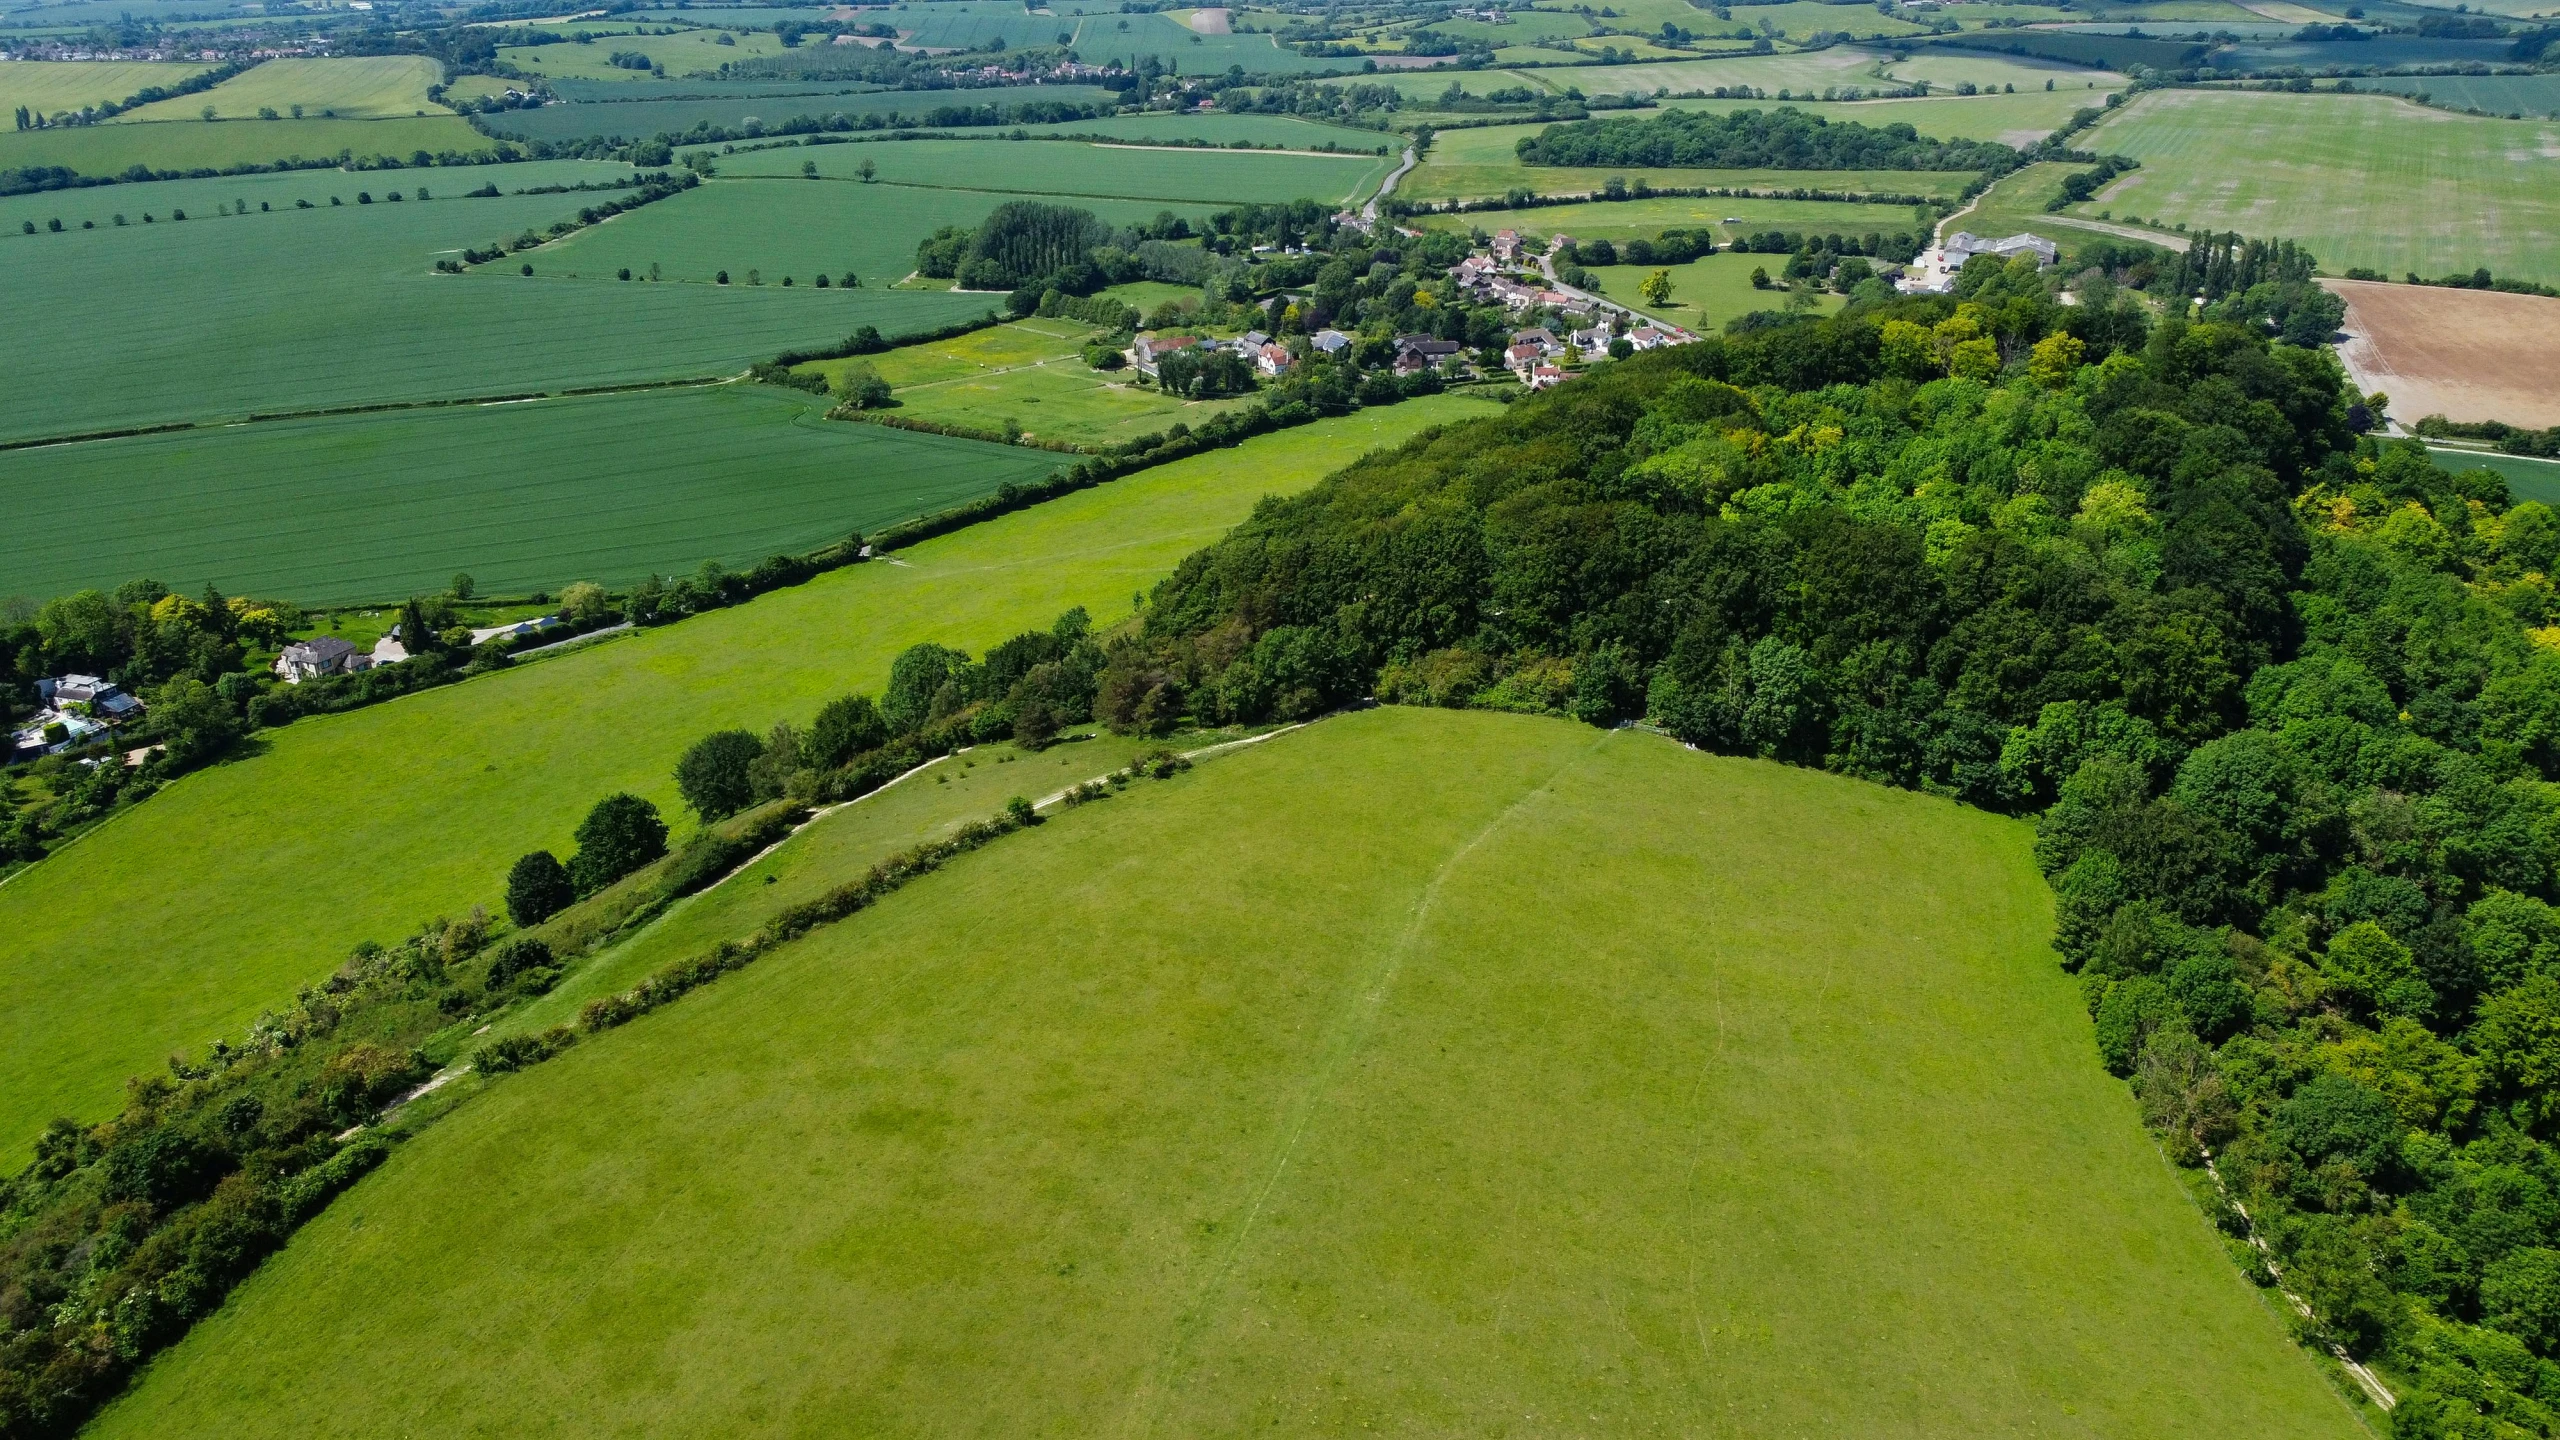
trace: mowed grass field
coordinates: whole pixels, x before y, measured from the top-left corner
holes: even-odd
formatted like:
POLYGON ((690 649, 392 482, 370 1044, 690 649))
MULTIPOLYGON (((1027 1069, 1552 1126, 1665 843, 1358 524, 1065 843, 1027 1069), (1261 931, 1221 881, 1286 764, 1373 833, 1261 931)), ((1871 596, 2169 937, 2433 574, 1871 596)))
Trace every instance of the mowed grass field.
POLYGON ((2456 115, 2387 97, 2183 90, 2145 94, 2077 144, 2136 157, 2143 164, 2074 213, 2104 209, 2259 236, 2289 236, 2307 245, 2330 274, 2362 265, 2396 276, 2414 270, 2429 277, 2486 266, 2499 275, 2553 282, 2560 274, 2560 122, 2495 120, 2456 115))
MULTIPOLYGON (((493 142, 458 115, 431 113, 428 117, 366 121, 319 118, 227 121, 210 124, 194 119, 147 124, 125 123, 0 133, 0 169, 58 165, 87 176, 117 176, 137 165, 158 172, 183 172, 334 158, 344 154, 361 159, 389 157, 407 162, 421 152, 435 158, 491 155, 493 142)), ((200 108, 205 101, 186 97, 200 108)))
POLYGON ((303 105, 306 118, 378 119, 448 114, 444 107, 429 100, 426 92, 442 78, 441 65, 431 57, 395 56, 268 60, 202 93, 163 100, 117 117, 117 122, 198 121, 205 106, 213 107, 219 120, 249 120, 265 107, 290 116, 292 105, 303 105))
MULTIPOLYGON (((942 225, 974 226, 1010 194, 829 180, 723 178, 563 239, 526 256, 543 275, 609 279, 626 267, 645 277, 656 264, 665 280, 710 283, 725 269, 733 289, 745 286, 752 268, 770 289, 788 275, 804 288, 823 270, 840 283, 844 272, 856 272, 867 287, 884 287, 915 270, 917 242, 942 225)), ((1069 202, 1115 225, 1152 219, 1167 203, 1079 197, 1069 202)), ((1002 307, 1001 296, 947 299, 968 312, 1002 307)), ((1172 205, 1196 221, 1206 218, 1208 207, 1176 201, 1172 205)))
POLYGON ((1656 186, 1688 188, 1788 189, 1807 188, 1840 192, 1956 196, 1974 177, 1973 172, 1732 170, 1631 167, 1568 167, 1524 164, 1517 155, 1517 142, 1545 131, 1546 125, 1522 124, 1440 132, 1419 167, 1398 186, 1398 194, 1418 198, 1468 198, 1500 196, 1517 187, 1549 195, 1598 192, 1613 175, 1632 183, 1639 177, 1656 186))
POLYGON ((853 179, 864 160, 873 163, 879 183, 1013 194, 1230 204, 1310 198, 1336 203, 1365 196, 1394 164, 1385 157, 1158 148, 1058 140, 911 140, 907 141, 774 149, 717 158, 722 175, 800 176, 803 164, 814 162, 822 178, 853 179))
POLYGON ((1392 708, 1338 717, 1052 818, 656 1014, 491 1087, 345 1195, 97 1422, 100 1437, 355 1433, 1044 1434, 1849 1435, 2354 1437, 2366 1433, 2222 1251, 2093 1057, 2085 1011, 2045 945, 2051 914, 2025 825, 1920 796, 1555 720, 1392 708))
MULTIPOLYGON (((943 294, 636 283, 602 295, 594 282, 554 278, 552 249, 527 253, 539 274, 524 280, 509 265, 458 277, 432 274, 433 260, 545 225, 591 200, 578 194, 457 199, 461 186, 511 181, 495 167, 332 176, 348 204, 189 221, 0 237, 16 297, 48 315, 47 362, 22 376, 0 421, 0 440, 56 436, 149 424, 398 401, 497 396, 678 377, 732 374, 783 349, 832 343, 868 323, 893 336, 937 327, 986 309, 985 298, 943 294), (390 186, 436 185, 440 199, 384 204, 380 194, 390 186), (357 187, 378 187, 374 205, 353 203, 357 187)), ((150 208, 152 187, 119 185, 76 199, 30 198, 71 206, 150 208)), ((598 178, 629 174, 627 167, 597 165, 598 178)), ((0 478, 18 458, 0 454, 0 478)))
POLYGON ((801 368, 827 375, 833 385, 855 364, 869 364, 893 386, 899 415, 1001 433, 1009 423, 1031 436, 1091 447, 1118 443, 1181 421, 1196 426, 1216 414, 1255 403, 1249 396, 1220 400, 1185 400, 1131 384, 1129 371, 1100 372, 1087 367, 1080 352, 1092 329, 1069 321, 1032 319, 870 357, 814 363, 801 368))
POLYGON ((63 61, 0 61, 0 112, 13 112, 22 105, 41 117, 127 100, 145 89, 177 85, 213 67, 201 62, 63 61))
MULTIPOLYGON (((1788 257, 1727 252, 1704 257, 1684 265, 1666 267, 1621 265, 1592 269, 1607 297, 1658 319, 1701 332, 1715 331, 1739 315, 1761 310, 1783 310, 1790 295, 1783 290, 1755 290, 1748 279, 1755 268, 1766 269, 1774 280, 1788 257), (1638 287, 1655 269, 1668 269, 1674 285, 1670 304, 1657 307, 1642 300, 1638 287)), ((1846 303, 1846 296, 1814 291, 1821 314, 1837 309, 1846 303)))
POLYGON ((18 1163, 44 1122, 59 1114, 103 1115, 129 1074, 158 1071, 172 1049, 198 1050, 331 969, 358 940, 395 938, 433 915, 500 903, 506 867, 530 848, 567 848, 578 820, 602 796, 630 788, 679 816, 670 770, 683 748, 715 728, 805 721, 825 699, 852 689, 877 694, 898 651, 928 639, 979 650, 1081 603, 1104 625, 1130 612, 1130 597, 1245 516, 1262 495, 1297 491, 1373 447, 1396 443, 1426 427, 1490 413, 1488 403, 1445 395, 1310 425, 1151 471, 963 531, 738 607, 558 658, 353 713, 301 722, 269 735, 264 753, 187 777, 142 807, 0 886, 0 1165, 18 1163))
POLYGON ((1056 455, 820 418, 826 400, 772 387, 737 384, 208 428, 38 449, 0 457, 0 503, 12 516, 9 541, 0 548, 0 593, 55 595, 148 575, 189 594, 212 582, 227 592, 288 597, 308 606, 439 592, 457 571, 471 573, 486 593, 558 592, 577 578, 623 587, 649 573, 690 573, 707 559, 739 567, 938 510, 1051 471, 1056 455), (290 517, 327 517, 316 530, 290 517))

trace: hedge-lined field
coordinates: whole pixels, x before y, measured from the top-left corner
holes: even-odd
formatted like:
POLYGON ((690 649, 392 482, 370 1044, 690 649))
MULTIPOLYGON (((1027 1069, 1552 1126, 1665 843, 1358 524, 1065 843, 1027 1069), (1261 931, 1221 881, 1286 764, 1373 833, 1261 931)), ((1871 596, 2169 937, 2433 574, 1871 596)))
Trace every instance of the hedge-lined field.
MULTIPOLYGON (((1783 102, 1836 123, 1847 122, 1879 127, 1900 123, 1910 124, 1923 136, 1946 139, 2000 140, 2018 147, 2038 142, 2066 123, 2079 108, 2102 105, 2104 92, 2092 92, 2078 83, 2046 92, 2040 84, 2021 87, 2016 93, 1969 96, 1935 95, 1920 98, 1838 102, 1783 102)), ((1709 100, 1664 100, 1662 108, 1724 113, 1744 109, 1772 109, 1777 101, 1709 100)))
MULTIPOLYGON (((1719 330, 1730 320, 1754 311, 1783 311, 1788 296, 1784 291, 1754 289, 1748 277, 1757 268, 1777 277, 1787 256, 1724 252, 1670 267, 1626 265, 1599 267, 1590 271, 1609 298, 1654 317, 1701 333, 1719 330), (1639 293, 1640 283, 1657 269, 1667 269, 1674 286, 1669 304, 1657 307, 1646 302, 1639 293)), ((1846 303, 1846 296, 1816 291, 1817 313, 1836 310, 1846 303)))
MULTIPOLYGON (((709 84, 672 85, 640 84, 627 87, 630 98, 604 103, 585 102, 497 112, 482 121, 498 133, 535 140, 559 141, 599 135, 640 141, 664 134, 682 134, 702 125, 745 131, 751 119, 771 130, 796 117, 894 115, 914 124, 943 107, 991 105, 1010 112, 1027 103, 1044 102, 1084 105, 1111 102, 1117 94, 1097 86, 1059 85, 994 89, 848 92, 820 81, 789 85, 794 94, 773 93, 775 87, 759 86, 763 93, 712 91, 709 84), (661 88, 674 92, 674 98, 645 98, 661 88)), ((611 54, 600 46, 599 64, 611 54)))
POLYGON ((815 162, 821 176, 852 179, 863 162, 871 162, 881 183, 1072 198, 1111 198, 1223 205, 1311 198, 1335 203, 1366 195, 1395 162, 1373 154, 1341 156, 1084 144, 1066 140, 1023 141, 966 139, 913 141, 782 148, 718 157, 722 175, 800 175, 803 163, 815 162))
POLYGON ((82 61, 0 61, 0 113, 8 113, 23 105, 41 117, 129 99, 147 88, 175 86, 213 67, 203 62, 82 61))
POLYGON ((708 559, 742 569, 773 553, 803 553, 847 534, 934 512, 1052 470, 1054 454, 820 419, 824 400, 771 387, 742 384, 220 427, 32 450, 0 458, 0 501, 13 516, 0 581, 13 592, 48 596, 148 575, 189 594, 205 586, 326 605, 439 592, 455 572, 471 573, 486 593, 552 592, 579 578, 622 587, 651 572, 690 573, 708 559))
MULTIPOLYGON (((194 119, 96 125, 21 132, 0 132, 0 169, 59 165, 85 176, 115 176, 137 166, 163 172, 334 160, 344 155, 364 161, 388 156, 406 163, 417 154, 473 156, 492 153, 492 141, 459 116, 431 114, 424 118, 361 120, 319 118, 314 111, 302 119, 220 121, 210 124, 194 119)), ((201 109, 202 98, 185 97, 201 109)))
POLYGON ((1575 167, 1524 164, 1517 155, 1518 142, 1543 132, 1544 125, 1521 124, 1441 132, 1419 168, 1399 184, 1398 195, 1418 199, 1498 197, 1518 187, 1545 195, 1598 192, 1611 176, 1668 188, 1816 189, 1834 192, 1956 196, 1975 177, 1971 172, 1876 170, 1718 170, 1627 166, 1575 167))
POLYGON ((2074 213, 2105 209, 2260 236, 2288 235, 2307 246, 2330 274, 2361 265, 2398 277, 2411 269, 2429 277, 2486 266, 2498 275, 2560 283, 2560 183, 2539 155, 2560 152, 2560 123, 2463 117, 2386 97, 2180 90, 2148 93, 2080 141, 2091 150, 2129 154, 2143 163, 2074 213))
POLYGON ((1343 716, 1056 816, 663 1010, 489 1089, 388 1160, 148 1373, 97 1434, 236 1437, 346 1431, 1245 1435, 1432 1431, 1451 1434, 2237 1434, 2343 1440, 2365 1433, 2222 1251, 2091 1054, 2076 985, 2053 966, 2029 827, 1932 798, 1554 720, 1396 708, 1343 716))
MULTIPOLYGON (((752 269, 769 290, 791 275, 797 288, 810 286, 822 271, 838 284, 846 272, 858 274, 864 287, 884 287, 915 270, 917 242, 942 225, 973 226, 1012 195, 983 191, 773 178, 723 178, 576 235, 530 257, 540 273, 607 279, 626 266, 644 277, 655 264, 666 280, 709 283, 726 270, 733 289, 745 286, 752 269)), ((1167 203, 1101 200, 1079 197, 1068 202, 1116 225, 1151 220, 1167 203)), ((1002 296, 978 296, 946 302, 976 310, 1002 306, 1002 296)), ((1199 223, 1210 207, 1174 201, 1172 207, 1199 223)), ((855 146, 866 153, 901 147, 855 146)), ((772 152, 796 158, 801 151, 772 152)))
POLYGON ((644 84, 654 79, 649 72, 613 66, 611 56, 617 53, 637 53, 650 57, 669 77, 716 70, 720 65, 783 53, 779 37, 771 32, 687 29, 673 35, 611 34, 590 42, 504 47, 499 58, 524 72, 547 79, 589 79, 644 84))
MULTIPOLYGON (((834 343, 865 323, 892 335, 932 329, 984 310, 986 299, 940 293, 635 283, 606 294, 593 283, 553 278, 553 250, 527 252, 537 276, 523 279, 512 261, 461 277, 432 274, 432 261, 541 227, 618 193, 459 198, 464 188, 509 178, 478 167, 328 175, 346 204, 218 218, 193 209, 182 224, 163 212, 154 223, 8 238, 14 297, 48 315, 47 354, 14 382, 0 437, 10 439, 358 404, 488 396, 735 372, 784 348, 834 343), (414 198, 385 203, 394 185, 414 198)), ((142 207, 135 187, 115 186, 77 203, 142 207)), ((627 167, 594 167, 598 176, 629 175, 627 167)))
POLYGON ((427 91, 443 78, 439 62, 419 55, 317 59, 278 59, 266 61, 200 94, 174 97, 126 113, 117 122, 200 121, 203 108, 213 106, 218 122, 253 120, 263 107, 289 116, 293 105, 302 105, 306 118, 373 120, 449 113, 428 98, 427 91))
MULTIPOLYGON (((1721 245, 1763 231, 1857 234, 1925 230, 1928 224, 1915 217, 1916 207, 1859 203, 1742 198, 1653 197, 1619 202, 1597 201, 1426 217, 1418 223, 1428 228, 1516 230, 1525 236, 1571 235, 1579 239, 1652 238, 1667 229, 1713 229, 1721 245)), ((1782 268, 1785 255, 1761 257, 1782 268)))
MULTIPOLYGON (((500 900, 507 865, 532 847, 565 847, 578 820, 602 796, 628 788, 677 813, 671 766, 684 747, 715 727, 806 720, 822 700, 852 688, 878 689, 896 652, 926 639, 980 649, 1081 603, 1104 625, 1128 613, 1129 597, 1244 517, 1262 495, 1300 489, 1373 447, 1488 409, 1485 402, 1441 396, 1301 427, 1130 477, 902 551, 897 564, 862 564, 750 603, 556 660, 273 732, 262 753, 185 777, 132 817, 107 825, 0 887, 0 1163, 16 1165, 50 1117, 110 1110, 127 1075, 160 1070, 168 1053, 238 1034, 259 1011, 329 972, 355 943, 500 900), (114 964, 99 963, 99 935, 115 936, 114 964), (318 889, 322 904, 277 903, 318 889)), ((654 437, 639 430, 625 443, 644 450, 654 437)))

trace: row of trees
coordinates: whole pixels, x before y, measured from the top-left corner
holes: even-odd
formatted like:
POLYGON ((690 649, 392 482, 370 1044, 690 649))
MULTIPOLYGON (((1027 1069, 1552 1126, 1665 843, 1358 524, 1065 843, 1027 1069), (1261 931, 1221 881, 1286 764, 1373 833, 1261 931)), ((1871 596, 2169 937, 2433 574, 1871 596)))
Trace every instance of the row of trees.
MULTIPOLYGON (((2484 471, 2448 475, 2419 446, 2359 434, 2356 397, 2325 350, 2271 340, 2265 323, 2056 304, 2054 279, 1991 263, 1954 298, 1902 298, 1627 360, 1487 421, 1368 459, 1300 497, 1272 502, 1157 588, 1142 635, 1111 648, 1097 685, 1096 714, 1122 727, 1298 717, 1360 697, 1566 711, 1601 725, 1639 718, 1684 740, 2040 814, 2038 857, 2056 884, 2062 962, 2080 976, 2099 1048, 2182 1164, 2211 1148, 2324 1336, 2386 1364, 2404 1393, 2396 1433, 2427 1436, 2560 1431, 2560 884, 2560 654, 2537 641, 2560 614, 2560 519, 2484 471)), ((2285 248, 2271 245, 2253 278, 2242 246, 2222 298, 2285 282, 2285 248)))

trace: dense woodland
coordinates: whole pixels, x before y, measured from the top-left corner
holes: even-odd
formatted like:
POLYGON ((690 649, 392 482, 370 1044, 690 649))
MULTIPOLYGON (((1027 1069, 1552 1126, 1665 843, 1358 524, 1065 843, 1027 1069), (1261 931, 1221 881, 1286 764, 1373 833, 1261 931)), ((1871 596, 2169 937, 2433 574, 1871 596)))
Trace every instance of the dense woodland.
POLYGON ((1650 119, 1607 118, 1556 125, 1518 142, 1517 151, 1524 164, 1556 166, 1626 166, 1735 169, 1973 171, 2001 174, 2021 163, 2016 149, 1991 141, 1928 139, 1904 122, 1878 126, 1827 120, 1792 108, 1773 111, 1743 110, 1721 115, 1702 111, 1665 111, 1650 119))
MULTIPOLYGON (((2560 1052, 2560 672, 2560 519, 2484 471, 2446 474, 2419 447, 2360 434, 2362 407, 2326 351, 2269 341, 2267 319, 2148 322, 2126 303, 2060 307, 2030 266, 1976 262, 1953 299, 1908 299, 1635 358, 1477 424, 1368 460, 1297 499, 1275 500, 1156 590, 1142 635, 1114 641, 1097 683, 1097 713, 1119 726, 1296 718, 1360 698, 1570 712, 1599 725, 1638 720, 1700 747, 1821 767, 2040 818, 2037 856, 2057 885, 2062 963, 2080 976, 2106 1064, 2129 1077, 2171 1156, 2196 1167, 2208 1146, 2327 1336, 2386 1364, 2408 1393, 2393 1422, 2402 1436, 2550 1434, 2560 1407, 2560 1052)), ((2236 260, 2214 315, 2247 313, 2236 260)))

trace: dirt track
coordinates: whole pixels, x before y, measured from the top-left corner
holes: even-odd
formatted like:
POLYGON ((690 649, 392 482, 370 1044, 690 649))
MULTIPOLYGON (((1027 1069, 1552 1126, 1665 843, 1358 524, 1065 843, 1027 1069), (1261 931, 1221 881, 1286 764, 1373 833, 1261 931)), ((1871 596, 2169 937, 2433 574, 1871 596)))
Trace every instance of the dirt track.
POLYGON ((2360 390, 2387 392, 2391 417, 2405 426, 2434 413, 2456 421, 2498 420, 2536 428, 2560 425, 2560 299, 2492 292, 2357 281, 2323 281, 2348 302, 2347 339, 2338 350, 2360 390))

